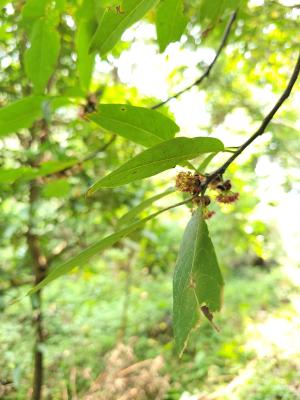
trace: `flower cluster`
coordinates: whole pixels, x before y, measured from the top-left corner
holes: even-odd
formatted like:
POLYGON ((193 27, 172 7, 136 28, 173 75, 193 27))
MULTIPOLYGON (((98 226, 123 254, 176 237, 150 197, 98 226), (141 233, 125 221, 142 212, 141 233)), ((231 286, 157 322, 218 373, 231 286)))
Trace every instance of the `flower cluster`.
POLYGON ((215 200, 220 203, 227 204, 234 203, 239 197, 239 193, 231 192, 232 185, 230 180, 223 180, 222 176, 216 176, 207 186, 206 181, 207 177, 197 173, 192 174, 190 171, 185 172, 183 171, 178 173, 176 177, 176 187, 179 191, 184 192, 191 193, 193 196, 193 203, 198 206, 202 207, 203 217, 205 219, 209 219, 216 213, 208 209, 208 207, 211 203, 211 196, 214 196, 215 200), (209 191, 210 196, 204 194, 206 187, 209 191))
POLYGON ((193 194, 199 194, 200 192, 201 184, 205 179, 205 177, 201 175, 197 174, 193 174, 190 172, 183 172, 183 171, 178 173, 176 177, 176 187, 179 191, 183 192, 187 192, 193 194))

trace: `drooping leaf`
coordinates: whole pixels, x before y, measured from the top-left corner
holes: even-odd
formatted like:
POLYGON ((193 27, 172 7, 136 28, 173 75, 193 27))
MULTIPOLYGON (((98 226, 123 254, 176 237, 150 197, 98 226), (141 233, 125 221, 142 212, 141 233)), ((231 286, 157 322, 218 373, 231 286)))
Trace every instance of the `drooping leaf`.
POLYGON ((203 153, 223 151, 224 147, 223 143, 219 139, 207 137, 187 138, 181 137, 168 140, 158 144, 150 148, 139 154, 105 177, 96 182, 88 191, 88 196, 103 187, 115 187, 152 176, 166 170, 174 167, 183 161, 192 159, 203 153))
POLYGON ((181 355, 186 345, 191 330, 197 327, 200 317, 201 307, 206 306, 208 315, 214 312, 220 310, 222 302, 222 291, 224 283, 218 264, 214 248, 210 238, 207 226, 202 216, 202 211, 199 207, 194 213, 186 228, 180 248, 173 279, 173 325, 176 348, 179 354, 181 355))
POLYGON ((160 4, 157 11, 156 18, 156 23, 157 39, 159 44, 160 52, 163 52, 170 43, 178 41, 183 33, 187 23, 187 19, 183 13, 183 4, 182 0, 161 0, 160 4))
POLYGON ((21 129, 30 127, 34 121, 42 115, 42 103, 46 98, 42 96, 30 96, 0 109, 0 137, 3 137, 11 133, 16 132, 21 129))
POLYGON ((175 133, 179 131, 179 127, 170 119, 162 114, 156 111, 141 107, 119 104, 101 104, 97 113, 92 113, 87 116, 88 119, 93 121, 105 129, 122 136, 134 142, 142 145, 146 147, 150 147, 165 140, 173 138, 175 133))
POLYGON ((72 258, 66 262, 53 268, 44 280, 30 290, 27 294, 30 295, 34 293, 38 290, 44 287, 54 280, 68 273, 76 267, 85 265, 90 258, 110 247, 116 243, 124 237, 132 233, 145 225, 145 223, 154 218, 160 214, 166 211, 166 208, 158 211, 139 221, 137 221, 126 227, 114 233, 95 243, 89 247, 84 250, 76 256, 72 258))
POLYGON ((26 51, 24 59, 25 61, 25 70, 28 77, 33 83, 35 92, 39 94, 43 93, 48 82, 55 69, 60 47, 60 42, 59 35, 51 19, 44 18, 40 18, 34 24, 30 40, 30 48, 26 51))
POLYGON ((81 6, 78 10, 77 19, 77 28, 75 36, 75 43, 77 55, 77 69, 78 75, 82 89, 86 92, 88 92, 92 75, 93 70, 95 61, 95 53, 89 53, 89 46, 96 29, 97 25, 97 19, 95 13, 95 6, 94 1, 88 0, 84 0, 81 6))
POLYGON ((158 0, 123 0, 122 4, 118 6, 108 7, 103 15, 102 19, 99 21, 99 25, 91 43, 90 51, 98 51, 100 55, 104 55, 113 48, 120 39, 124 31, 140 19, 152 8, 157 4, 158 0))
POLYGON ((119 224, 122 225, 128 224, 133 222, 140 213, 155 202, 160 199, 167 196, 168 195, 175 192, 175 188, 170 188, 165 191, 161 193, 155 195, 145 200, 136 206, 131 209, 119 219, 119 224))

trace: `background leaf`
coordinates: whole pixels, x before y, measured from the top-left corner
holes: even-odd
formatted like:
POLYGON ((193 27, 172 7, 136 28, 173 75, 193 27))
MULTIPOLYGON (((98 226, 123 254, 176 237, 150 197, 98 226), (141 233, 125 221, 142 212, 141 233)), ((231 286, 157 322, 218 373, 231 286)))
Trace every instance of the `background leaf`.
POLYGON ((175 42, 179 40, 185 28, 187 23, 187 19, 183 13, 183 5, 182 0, 162 0, 158 8, 156 16, 156 23, 157 39, 159 44, 160 52, 163 52, 166 48, 171 42, 175 42))
POLYGON ((25 68, 27 76, 33 83, 35 92, 39 94, 43 93, 48 82, 55 69, 60 47, 60 41, 58 33, 53 25, 52 21, 45 18, 40 18, 35 22, 31 36, 31 45, 25 54, 25 68))
POLYGON ((122 136, 134 142, 142 145, 148 147, 152 146, 164 140, 170 139, 174 137, 175 133, 179 131, 179 127, 170 119, 162 114, 156 111, 141 107, 119 104, 101 104, 97 113, 88 114, 87 118, 93 121, 102 127, 112 132, 122 136))
POLYGON ((6 136, 6 135, 17 131, 23 128, 27 128, 31 126, 34 121, 42 115, 42 103, 46 98, 42 96, 31 96, 20 100, 0 109, 0 137, 6 136))
POLYGON ((77 28, 75 36, 75 43, 77 55, 77 69, 78 75, 82 89, 86 92, 88 92, 92 75, 93 70, 95 61, 95 54, 89 54, 89 46, 92 38, 95 32, 97 25, 97 19, 95 13, 95 6, 94 1, 88 0, 84 0, 81 6, 78 10, 77 17, 77 28))
POLYGON ((207 225, 202 216, 202 211, 199 207, 194 213, 186 228, 182 241, 175 269, 173 281, 173 327, 177 352, 181 355, 186 345, 191 330, 196 327, 200 316, 200 307, 205 304, 211 313, 220 309, 222 300, 222 289, 224 284, 217 260, 213 245, 209 236, 207 225))
POLYGON ((116 7, 108 7, 99 23, 99 25, 91 44, 91 51, 97 51, 102 55, 103 55, 110 51, 120 39, 124 31, 140 19, 152 8, 157 4, 158 0, 124 0, 121 6, 121 10, 118 12, 116 7))
POLYGON ((208 137, 188 138, 181 137, 162 142, 139 154, 108 175, 97 182, 88 190, 88 196, 103 187, 115 187, 141 179, 155 175, 163 171, 174 167, 178 164, 183 161, 192 159, 203 153, 222 151, 224 147, 223 143, 217 139, 208 137))

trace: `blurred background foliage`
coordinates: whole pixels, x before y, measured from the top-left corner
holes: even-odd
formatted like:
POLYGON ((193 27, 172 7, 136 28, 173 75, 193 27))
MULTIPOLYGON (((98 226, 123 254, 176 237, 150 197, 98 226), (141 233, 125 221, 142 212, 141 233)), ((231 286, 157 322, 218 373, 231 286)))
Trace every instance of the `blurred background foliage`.
MULTIPOLYGON (((297 224, 299 197, 300 123, 298 90, 282 108, 265 135, 226 172, 241 197, 238 203, 223 207, 209 223, 211 235, 226 279, 224 309, 215 321, 222 331, 216 334, 205 321, 194 333, 189 347, 180 362, 174 354, 171 315, 172 303, 171 296, 172 274, 184 226, 191 214, 187 208, 172 210, 94 259, 86 266, 55 282, 45 289, 43 306, 45 338, 42 348, 45 360, 44 399, 202 399, 295 400, 300 398, 300 346, 298 337, 300 304, 297 298, 300 282, 297 241, 300 236, 297 224)), ((115 136, 84 120, 81 116, 98 103, 129 103, 139 106, 151 106, 186 86, 203 73, 218 47, 231 11, 238 2, 230 0, 215 16, 216 1, 184 1, 184 9, 189 21, 181 42, 170 44, 164 54, 159 54, 153 25, 155 10, 129 29, 110 53, 102 60, 97 55, 91 85, 80 78, 82 62, 78 34, 85 2, 77 0, 62 0, 53 2, 52 17, 56 19, 61 45, 58 64, 48 89, 52 99, 44 102, 42 118, 33 125, 1 140, 0 171, 0 312, 0 398, 25 399, 31 396, 34 305, 26 298, 10 307, 9 302, 25 293, 33 285, 32 258, 27 239, 28 227, 39 239, 42 251, 52 267, 101 237, 115 231, 121 216, 141 201, 173 185, 175 171, 115 189, 98 191, 92 198, 84 197, 87 189, 94 181, 141 151, 142 147, 115 136), (33 179, 38 189, 38 197, 31 208, 29 188, 33 179)), ((274 101, 283 91, 296 59, 299 42, 299 5, 286 1, 251 0, 243 2, 227 45, 208 79, 202 84, 159 110, 175 119, 185 136, 212 135, 224 141, 227 146, 238 146, 255 130, 274 101)), ((32 89, 24 70, 24 55, 34 10, 43 1, 1 1, 0 38, 0 105, 4 106, 30 94, 32 89)), ((176 192, 159 201, 158 205, 168 205, 181 198, 176 192)), ((212 170, 227 157, 223 154, 215 158, 208 169, 212 170)), ((86 16, 91 30, 97 22, 96 14, 86 16)), ((146 209, 140 216, 148 215, 152 209, 146 209)))

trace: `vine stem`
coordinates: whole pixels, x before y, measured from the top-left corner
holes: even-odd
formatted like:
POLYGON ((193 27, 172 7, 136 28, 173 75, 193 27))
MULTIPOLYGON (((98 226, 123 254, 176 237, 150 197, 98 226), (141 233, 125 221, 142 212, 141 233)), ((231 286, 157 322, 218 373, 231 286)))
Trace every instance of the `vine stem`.
POLYGON ((238 10, 235 10, 231 15, 228 22, 226 27, 220 44, 217 50, 214 58, 208 66, 203 74, 196 80, 193 83, 169 97, 165 100, 151 107, 154 110, 163 106, 173 99, 177 98, 194 87, 195 86, 199 86, 205 79, 209 77, 211 71, 214 66, 227 43, 233 24, 236 19, 238 10))
POLYGON ((215 171, 209 175, 207 177, 202 187, 204 191, 205 191, 209 183, 219 176, 222 176, 232 162, 253 142, 260 136, 264 133, 267 127, 272 120, 275 115, 285 101, 290 95, 295 84, 299 76, 300 70, 300 51, 298 57, 298 58, 292 74, 286 88, 281 96, 271 110, 265 117, 257 131, 232 154, 224 164, 215 171))

